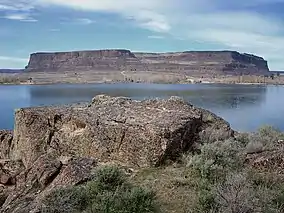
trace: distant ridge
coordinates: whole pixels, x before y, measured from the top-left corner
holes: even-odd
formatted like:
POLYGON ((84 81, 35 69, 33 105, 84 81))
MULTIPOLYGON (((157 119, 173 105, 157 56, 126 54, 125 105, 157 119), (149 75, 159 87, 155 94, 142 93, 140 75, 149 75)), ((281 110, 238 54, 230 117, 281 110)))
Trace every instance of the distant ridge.
POLYGON ((137 72, 150 71, 156 71, 177 73, 181 73, 189 75, 238 75, 242 74, 247 75, 260 75, 267 74, 269 70, 267 62, 261 57, 245 53, 244 54, 234 51, 195 51, 173 52, 158 53, 142 52, 131 52, 130 50, 122 49, 107 49, 103 50, 89 50, 81 51, 59 52, 43 52, 31 54, 29 62, 25 69, 29 72, 64 72, 69 71, 74 72, 95 71, 133 71, 137 72))

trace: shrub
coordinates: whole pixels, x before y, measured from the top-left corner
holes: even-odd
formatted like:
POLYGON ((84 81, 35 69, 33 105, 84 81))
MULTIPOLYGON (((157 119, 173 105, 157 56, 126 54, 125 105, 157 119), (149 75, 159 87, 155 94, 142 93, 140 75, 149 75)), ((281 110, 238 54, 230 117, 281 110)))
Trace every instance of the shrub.
POLYGON ((202 178, 208 179, 209 181, 213 183, 216 181, 220 181, 220 178, 224 178, 229 171, 236 170, 242 168, 243 159, 241 154, 242 147, 235 141, 230 139, 225 141, 218 141, 214 143, 208 144, 204 144, 201 148, 201 153, 190 158, 188 164, 188 166, 192 167, 197 173, 202 178))
POLYGON ((279 141, 284 140, 284 134, 277 129, 270 126, 264 126, 260 128, 259 129, 256 133, 251 134, 249 137, 249 142, 247 146, 246 152, 249 153, 255 153, 260 152, 265 150, 269 150, 274 148, 278 145, 279 141))
POLYGON ((70 213, 78 211, 82 211, 86 208, 88 203, 89 203, 89 199, 88 195, 84 189, 80 187, 76 186, 75 187, 71 187, 59 189, 54 191, 49 195, 46 197, 43 203, 44 205, 42 211, 44 213, 70 213))
POLYGON ((71 187, 54 191, 44 200, 43 213, 75 213, 79 212, 92 213, 154 213, 158 211, 155 199, 155 195, 153 192, 140 187, 135 187, 126 182, 126 179, 123 173, 116 167, 105 167, 96 171, 93 180, 88 182, 84 185, 71 187))
POLYGON ((156 212, 156 208, 154 203, 155 195, 150 191, 145 190, 139 187, 128 188, 120 187, 113 193, 107 190, 103 193, 98 194, 94 199, 92 205, 89 206, 85 212, 86 213, 142 213, 147 213, 156 212))
POLYGON ((256 202, 254 193, 255 193, 254 189, 253 189, 252 185, 248 179, 246 173, 230 173, 226 178, 225 182, 219 184, 213 189, 215 197, 215 201, 219 206, 219 211, 222 212, 235 213, 248 212, 252 212, 253 209, 255 209, 255 202, 256 202))
POLYGON ((126 182, 126 178, 124 173, 121 170, 114 166, 107 166, 99 169, 95 172, 95 176, 94 180, 98 185, 99 189, 97 190, 106 190, 115 191, 118 186, 120 186, 126 182))

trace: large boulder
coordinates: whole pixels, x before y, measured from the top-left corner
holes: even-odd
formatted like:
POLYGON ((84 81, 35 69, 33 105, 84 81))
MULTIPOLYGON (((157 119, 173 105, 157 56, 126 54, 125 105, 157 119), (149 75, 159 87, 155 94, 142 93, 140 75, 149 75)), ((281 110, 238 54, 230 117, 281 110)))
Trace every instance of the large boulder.
POLYGON ((179 98, 173 97, 166 100, 159 100, 161 99, 137 101, 126 98, 100 95, 94 98, 90 105, 62 107, 45 107, 21 109, 16 112, 15 119, 15 124, 14 137, 10 154, 13 159, 21 159, 27 168, 31 166, 41 155, 51 149, 55 151, 58 156, 64 156, 69 157, 76 156, 96 158, 101 162, 118 162, 122 164, 140 167, 149 166, 155 166, 159 165, 168 159, 173 160, 183 152, 192 149, 193 145, 200 142, 200 134, 212 129, 213 128, 219 131, 224 139, 233 136, 233 131, 227 122, 213 114, 205 110, 197 108, 179 98))

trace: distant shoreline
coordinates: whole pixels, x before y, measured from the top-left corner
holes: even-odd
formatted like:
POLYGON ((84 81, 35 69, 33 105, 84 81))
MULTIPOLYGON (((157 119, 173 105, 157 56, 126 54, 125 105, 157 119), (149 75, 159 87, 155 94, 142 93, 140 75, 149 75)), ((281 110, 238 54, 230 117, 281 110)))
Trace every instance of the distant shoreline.
POLYGON ((146 72, 134 72, 130 71, 114 72, 99 71, 95 72, 85 71, 87 72, 72 72, 58 73, 54 72, 50 73, 46 72, 31 72, 16 74, 0 74, 0 85, 42 85, 65 84, 104 84, 127 83, 142 83, 165 84, 226 84, 255 85, 284 85, 284 76, 272 76, 250 75, 236 76, 224 75, 215 77, 207 75, 204 76, 200 75, 189 76, 178 72, 158 72, 152 71, 146 72))

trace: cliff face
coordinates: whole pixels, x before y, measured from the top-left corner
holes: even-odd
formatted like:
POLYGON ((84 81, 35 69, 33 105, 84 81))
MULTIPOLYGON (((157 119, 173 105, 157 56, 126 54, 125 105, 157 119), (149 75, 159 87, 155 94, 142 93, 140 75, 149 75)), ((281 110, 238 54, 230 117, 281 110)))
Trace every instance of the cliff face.
POLYGON ((69 52, 47 53, 37 53, 31 54, 30 60, 28 66, 25 68, 29 71, 91 71, 147 71, 183 72, 187 74, 239 74, 261 74, 269 72, 267 61, 260 57, 248 54, 242 54, 232 51, 190 51, 182 52, 160 53, 148 53, 132 52, 128 50, 97 50, 95 51, 83 51, 69 52))
POLYGON ((185 51, 187 52, 167 53, 161 53, 163 54, 155 53, 135 53, 136 57, 140 58, 141 62, 147 64, 151 70, 162 70, 175 71, 173 70, 183 71, 187 73, 196 74, 235 74, 240 74, 238 73, 247 74, 260 74, 268 72, 269 70, 267 63, 263 58, 257 56, 246 54, 241 54, 237 52, 231 51, 185 51))
POLYGON ((31 54, 29 63, 26 68, 30 71, 46 71, 67 70, 65 71, 74 70, 109 70, 128 70, 132 66, 140 68, 138 69, 143 69, 139 60, 133 53, 128 50, 100 50, 96 51, 84 51, 68 52, 46 53, 37 53, 31 54))

